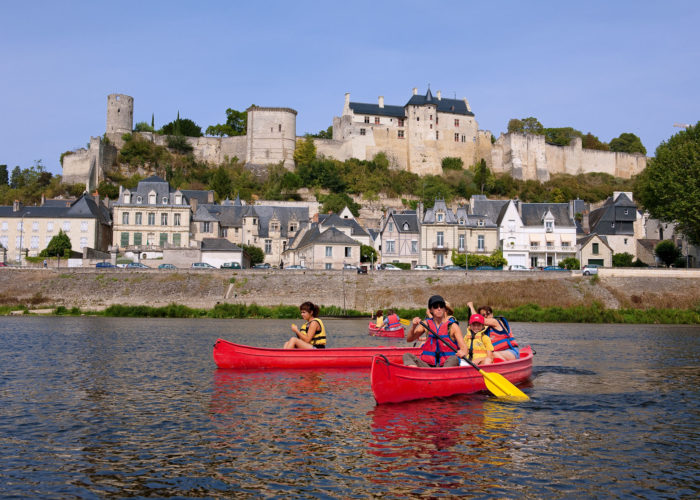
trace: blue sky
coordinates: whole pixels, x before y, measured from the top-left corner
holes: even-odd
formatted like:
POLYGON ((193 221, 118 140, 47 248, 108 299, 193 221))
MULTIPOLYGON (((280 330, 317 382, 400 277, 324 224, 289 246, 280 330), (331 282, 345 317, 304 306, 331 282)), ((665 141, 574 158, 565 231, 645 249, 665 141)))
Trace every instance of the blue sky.
POLYGON ((105 132, 107 94, 122 93, 134 97, 134 121, 150 121, 153 112, 157 128, 179 116, 192 119, 203 128, 224 121, 226 108, 244 110, 250 105, 291 107, 297 110, 297 135, 326 129, 341 112, 346 91, 353 101, 374 102, 383 94, 386 104, 403 105, 411 96, 411 88, 441 90, 444 97, 468 98, 480 127, 497 135, 506 130, 509 118, 535 116, 547 127, 569 126, 594 134, 606 142, 626 131, 640 136, 650 156, 661 142, 680 130, 673 123, 696 123, 700 118, 700 36, 700 2, 683 1, 557 2, 380 1, 336 2, 129 1, 113 2, 4 2, 0 32, 0 165, 30 167, 39 158, 50 172, 60 174, 60 153, 87 145, 89 138, 105 132))

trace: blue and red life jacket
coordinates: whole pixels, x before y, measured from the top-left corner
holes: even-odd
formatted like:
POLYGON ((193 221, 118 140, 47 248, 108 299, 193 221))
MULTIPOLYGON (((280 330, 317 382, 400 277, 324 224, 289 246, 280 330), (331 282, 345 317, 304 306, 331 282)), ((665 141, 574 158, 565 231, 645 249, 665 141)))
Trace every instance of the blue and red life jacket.
POLYGON ((495 351, 511 349, 517 349, 518 345, 511 333, 511 330, 506 318, 501 316, 495 318, 501 326, 502 331, 495 330, 493 327, 488 327, 486 333, 490 338, 495 351))
POLYGON ((426 323, 447 345, 434 337, 436 336, 428 331, 428 338, 422 346, 423 350, 421 354, 420 359, 425 362, 434 367, 443 366, 449 357, 455 355, 455 351, 459 349, 455 342, 450 338, 449 330, 452 324, 457 321, 451 316, 448 320, 443 322, 438 329, 434 319, 430 318, 425 319, 426 323), (454 351, 446 346, 454 346, 454 351))
POLYGON ((387 317, 388 323, 386 329, 391 330, 399 329, 401 326, 398 315, 394 314, 392 314, 387 317))

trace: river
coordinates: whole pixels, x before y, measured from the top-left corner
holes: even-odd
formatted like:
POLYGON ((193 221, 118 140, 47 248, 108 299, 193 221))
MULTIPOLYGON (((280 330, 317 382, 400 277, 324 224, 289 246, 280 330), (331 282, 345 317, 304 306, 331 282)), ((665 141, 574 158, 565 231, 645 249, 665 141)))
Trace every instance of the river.
MULTIPOLYGON (((517 323, 512 326, 520 342, 536 349, 533 378, 523 389, 532 399, 522 404, 503 403, 484 394, 377 406, 371 395, 368 370, 233 371, 216 369, 211 350, 217 337, 257 346, 280 346, 290 336, 289 320, 210 320, 37 317, 3 317, 0 330, 0 497, 83 498, 126 497, 319 497, 323 498, 448 496, 476 498, 556 498, 611 497, 697 498, 700 493, 698 454, 700 443, 700 328, 694 326, 542 324, 517 323)), ((402 340, 368 337, 366 320, 327 320, 331 345, 399 345, 402 340)))

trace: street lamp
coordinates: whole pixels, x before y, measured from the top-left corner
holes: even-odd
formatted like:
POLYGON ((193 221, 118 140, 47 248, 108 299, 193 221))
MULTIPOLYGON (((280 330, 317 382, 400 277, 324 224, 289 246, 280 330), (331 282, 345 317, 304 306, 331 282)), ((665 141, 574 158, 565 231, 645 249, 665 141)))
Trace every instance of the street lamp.
POLYGON ((20 234, 20 241, 18 259, 19 267, 22 267, 22 262, 21 255, 23 247, 23 242, 24 222, 24 218, 25 216, 30 214, 30 212, 27 212, 22 215, 21 219, 20 234))

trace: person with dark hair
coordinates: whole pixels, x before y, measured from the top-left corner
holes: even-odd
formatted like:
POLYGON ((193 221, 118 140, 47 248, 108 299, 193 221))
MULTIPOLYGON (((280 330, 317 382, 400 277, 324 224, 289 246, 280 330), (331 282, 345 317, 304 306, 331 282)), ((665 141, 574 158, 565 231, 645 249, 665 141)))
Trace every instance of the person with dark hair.
MULTIPOLYGON (((508 322, 505 317, 494 317, 492 308, 487 305, 479 307, 478 312, 484 319, 484 325, 487 328, 486 333, 489 337, 493 346, 494 351, 493 356, 504 361, 518 359, 520 355, 518 343, 513 336, 508 322)), ((472 302, 467 303, 472 315, 477 313, 472 302)))
POLYGON ((300 310, 302 318, 305 322, 299 329, 296 324, 292 324, 291 328, 295 335, 288 340, 284 345, 284 349, 318 349, 326 347, 326 330, 322 321, 318 317, 320 311, 319 307, 311 302, 307 301, 300 305, 300 310))
POLYGON ((447 367, 459 365, 459 358, 455 355, 457 351, 467 352, 468 348, 465 342, 458 322, 451 316, 447 315, 445 299, 438 295, 433 295, 428 302, 428 316, 423 320, 417 317, 413 318, 411 326, 406 336, 407 342, 412 342, 419 338, 427 330, 420 323, 426 324, 432 332, 427 331, 427 339, 422 346, 422 354, 418 356, 408 353, 403 356, 404 365, 408 366, 431 367, 447 367))

